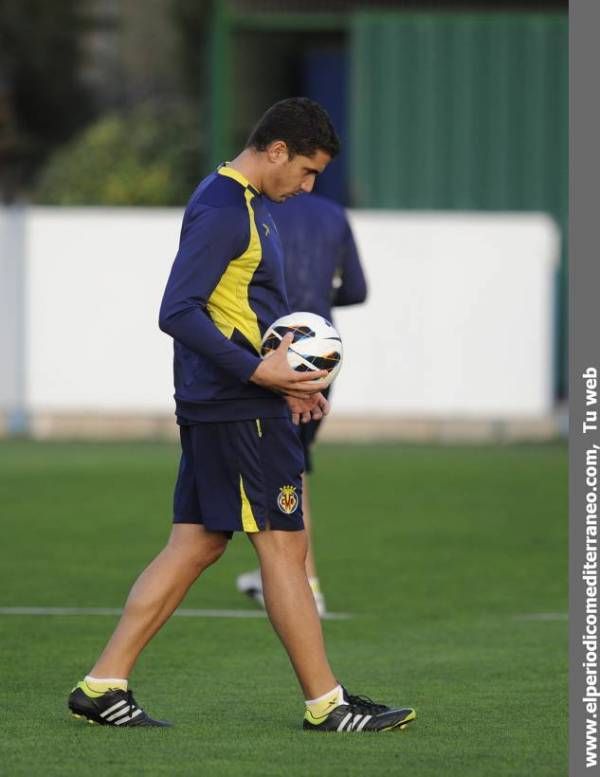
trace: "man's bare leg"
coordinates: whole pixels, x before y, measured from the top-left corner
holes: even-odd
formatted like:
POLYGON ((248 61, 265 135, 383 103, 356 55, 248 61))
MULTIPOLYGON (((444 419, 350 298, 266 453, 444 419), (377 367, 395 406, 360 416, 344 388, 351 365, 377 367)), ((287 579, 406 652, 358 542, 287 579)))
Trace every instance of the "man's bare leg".
POLYGON ((269 617, 289 656, 306 699, 317 698, 330 691, 338 685, 326 656, 321 624, 307 577, 305 566, 307 547, 306 533, 302 531, 285 531, 270 530, 248 535, 255 548, 260 561, 265 604, 269 617))
MULTIPOLYGON (((303 472, 302 479, 302 504, 303 518, 306 532, 307 550, 305 564, 305 568, 319 613, 322 617, 326 610, 324 597, 320 590, 313 548, 313 540, 310 501, 308 489, 308 476, 303 472)), ((260 572, 257 570, 239 575, 236 582, 238 590, 251 596, 260 603, 264 605, 264 599, 260 572)))
POLYGON ((305 567, 308 578, 317 578, 316 564, 314 555, 313 542, 312 522, 310 500, 308 486, 308 477, 306 473, 302 474, 302 505, 303 517, 307 538, 307 551, 305 567))
POLYGON ((111 638, 90 673, 93 677, 127 678, 142 650, 178 606, 192 584, 205 569, 219 558, 227 547, 227 536, 218 532, 208 532, 199 524, 174 524, 167 545, 142 573, 130 591, 123 614, 111 638))

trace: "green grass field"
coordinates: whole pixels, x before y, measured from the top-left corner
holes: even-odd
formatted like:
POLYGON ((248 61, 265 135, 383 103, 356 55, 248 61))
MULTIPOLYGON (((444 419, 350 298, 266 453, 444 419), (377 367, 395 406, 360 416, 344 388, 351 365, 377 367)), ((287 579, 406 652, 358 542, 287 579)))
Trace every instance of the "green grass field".
MULTIPOLYGON (((324 623, 333 669, 352 692, 417 707, 418 721, 403 732, 378 735, 311 735, 300 730, 303 702, 287 660, 266 620, 173 618, 144 653, 131 681, 137 698, 151 713, 177 723, 171 730, 118 730, 86 725, 68 717, 65 702, 68 691, 89 668, 114 624, 114 616, 0 616, 2 696, 0 775, 210 775, 221 777, 406 774, 418 777, 558 776, 567 774, 567 620, 567 563, 566 448, 562 446, 454 447, 322 445, 317 451, 313 498, 321 577, 330 610, 354 613, 352 620, 324 623), (559 614, 547 620, 521 617, 541 613, 559 614)), ((46 444, 0 443, 1 606, 120 607, 132 581, 168 535, 172 486, 178 462, 177 447, 164 444, 46 444)), ((254 609, 234 591, 235 575, 255 566, 248 541, 236 536, 223 559, 198 582, 183 606, 201 608, 254 609)))

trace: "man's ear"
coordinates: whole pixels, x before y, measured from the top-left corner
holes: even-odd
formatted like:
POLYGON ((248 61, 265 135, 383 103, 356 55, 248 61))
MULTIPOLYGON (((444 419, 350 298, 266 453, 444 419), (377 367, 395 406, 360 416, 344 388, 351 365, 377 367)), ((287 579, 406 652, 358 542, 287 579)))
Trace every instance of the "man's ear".
POLYGON ((287 145, 284 140, 275 140, 267 146, 266 151, 267 157, 271 163, 280 163, 288 160, 289 156, 287 145))

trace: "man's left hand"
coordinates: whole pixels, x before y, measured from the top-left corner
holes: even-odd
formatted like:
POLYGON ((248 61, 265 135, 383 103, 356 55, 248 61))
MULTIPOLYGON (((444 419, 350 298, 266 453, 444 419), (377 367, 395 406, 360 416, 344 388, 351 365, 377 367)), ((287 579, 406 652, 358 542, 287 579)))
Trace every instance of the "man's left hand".
POLYGON ((299 398, 286 396, 286 400, 292 413, 292 420, 295 425, 302 423, 307 423, 313 420, 319 420, 329 413, 330 407, 328 400, 324 397, 322 393, 318 393, 303 398, 299 398))

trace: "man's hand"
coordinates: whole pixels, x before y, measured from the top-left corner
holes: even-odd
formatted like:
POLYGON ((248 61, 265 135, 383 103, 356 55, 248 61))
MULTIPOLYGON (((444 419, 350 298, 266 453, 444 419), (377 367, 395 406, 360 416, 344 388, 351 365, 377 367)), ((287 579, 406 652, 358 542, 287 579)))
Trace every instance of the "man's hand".
POLYGON ((297 372, 290 367, 287 358, 287 351, 293 340, 293 335, 289 332, 283 339, 277 349, 269 356, 262 361, 250 378, 252 382, 292 398, 301 399, 306 399, 317 394, 326 388, 326 382, 317 379, 326 377, 327 371, 323 370, 307 372, 297 372))
POLYGON ((295 425, 299 425, 300 422, 307 423, 312 420, 319 420, 329 413, 330 406, 328 401, 320 392, 307 398, 301 399, 286 397, 287 402, 292 412, 292 420, 295 425))

